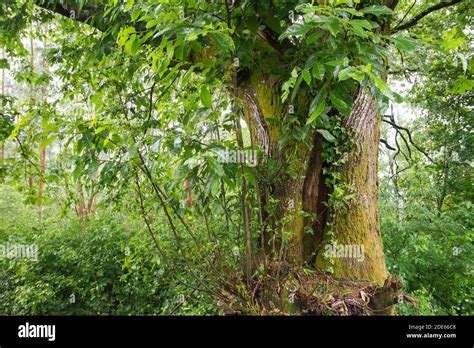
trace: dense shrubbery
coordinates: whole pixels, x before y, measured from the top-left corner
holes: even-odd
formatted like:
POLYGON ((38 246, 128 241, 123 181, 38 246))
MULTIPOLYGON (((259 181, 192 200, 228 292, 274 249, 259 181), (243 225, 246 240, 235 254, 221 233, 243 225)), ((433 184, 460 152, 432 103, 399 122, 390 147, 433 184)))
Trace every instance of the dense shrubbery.
MULTIPOLYGON (((147 234, 142 229, 141 222, 118 214, 107 214, 82 221, 74 217, 47 219, 39 223, 35 208, 22 203, 23 197, 3 185, 0 197, 0 243, 34 244, 38 246, 39 256, 37 261, 4 259, 0 261, 0 314, 48 315, 85 314, 121 315, 174 314, 211 314, 219 312, 213 299, 198 291, 188 298, 189 289, 179 280, 193 281, 185 271, 180 274, 173 273, 160 258, 147 234), (182 294, 187 300, 180 307, 179 299, 182 294), (70 302, 74 296, 75 303, 70 302)), ((396 200, 389 196, 387 187, 383 185, 382 206, 382 224, 388 266, 391 272, 399 275, 403 280, 406 292, 417 300, 416 306, 400 305, 400 314, 473 314, 473 306, 469 295, 472 288, 472 278, 469 274, 469 266, 472 255, 472 212, 472 205, 468 203, 454 206, 447 212, 442 214, 428 207, 413 202, 402 213, 394 207, 396 200)))
POLYGON ((403 208, 396 207, 397 198, 389 195, 387 191, 383 193, 381 205, 382 229, 384 240, 387 264, 391 273, 398 274, 404 282, 405 291, 417 299, 418 303, 415 307, 402 305, 400 313, 407 314, 472 315, 474 311, 472 297, 473 279, 472 275, 473 239, 473 227, 474 215, 472 203, 468 202, 453 204, 447 209, 441 213, 433 206, 426 202, 419 193, 425 190, 429 192, 429 188, 419 187, 420 183, 413 180, 406 184, 411 185, 411 192, 407 194, 408 198, 403 208))
POLYGON ((0 314, 125 314, 333 314, 337 315, 388 314, 401 297, 401 276, 405 292, 419 300, 415 307, 399 306, 401 314, 472 314, 473 166, 473 101, 472 14, 467 1, 450 1, 428 8, 430 1, 393 0, 267 1, 103 1, 0 1, 0 245, 37 245, 38 260, 0 258, 0 314), (327 253, 337 243, 343 252, 327 253), (365 254, 354 257, 353 247, 365 254), (380 248, 384 235, 385 255, 380 248), (381 219, 377 205, 381 201, 381 219))
POLYGON ((74 218, 47 220, 38 225, 36 209, 22 204, 22 198, 19 194, 11 193, 9 187, 2 187, 0 197, 0 243, 21 244, 37 244, 39 253, 37 261, 25 259, 16 260, 5 258, 0 261, 0 313, 20 315, 64 315, 68 314, 85 315, 99 314, 128 315, 166 314, 176 308, 175 314, 186 313, 201 314, 212 313, 212 306, 203 307, 202 303, 207 301, 202 294, 197 294, 178 308, 180 294, 186 295, 190 291, 174 281, 177 276, 186 276, 173 274, 158 256, 148 236, 140 229, 139 225, 129 221, 124 221, 119 214, 110 214, 82 221, 74 218))

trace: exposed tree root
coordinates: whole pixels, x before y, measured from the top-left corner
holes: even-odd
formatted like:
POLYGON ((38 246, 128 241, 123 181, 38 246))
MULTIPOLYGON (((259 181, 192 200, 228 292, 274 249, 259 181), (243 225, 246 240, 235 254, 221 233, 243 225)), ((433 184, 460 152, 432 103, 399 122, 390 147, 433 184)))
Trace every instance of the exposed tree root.
POLYGON ((242 285, 231 286, 228 283, 224 292, 226 300, 220 299, 219 305, 224 311, 226 315, 337 315, 341 316, 364 315, 388 315, 393 314, 394 305, 402 301, 413 304, 415 300, 400 293, 403 284, 396 275, 390 275, 386 280, 383 286, 378 286, 368 281, 360 280, 337 279, 327 274, 313 270, 301 269, 289 273, 278 281, 276 277, 270 277, 265 281, 254 281, 252 290, 243 295, 242 285))

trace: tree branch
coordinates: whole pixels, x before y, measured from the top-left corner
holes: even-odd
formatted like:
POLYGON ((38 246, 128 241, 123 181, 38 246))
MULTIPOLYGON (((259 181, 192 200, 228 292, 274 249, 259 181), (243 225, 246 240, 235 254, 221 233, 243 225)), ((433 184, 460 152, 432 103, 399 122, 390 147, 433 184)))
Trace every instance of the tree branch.
POLYGON ((265 41, 272 47, 282 55, 285 51, 285 47, 282 45, 280 43, 276 38, 274 38, 270 32, 266 30, 257 30, 257 35, 265 41))
POLYGON ((413 147, 424 155, 431 163, 436 164, 436 162, 430 157, 428 153, 419 147, 413 140, 412 136, 410 132, 407 128, 397 125, 391 116, 392 115, 387 115, 389 116, 384 116, 384 118, 382 121, 389 124, 396 129, 398 134, 400 134, 407 145, 408 146, 406 139, 405 139, 400 131, 401 130, 405 131, 407 133, 409 141, 413 146, 413 147))
POLYGON ((414 26, 422 19, 426 16, 433 12, 462 2, 462 0, 452 0, 450 1, 442 1, 439 3, 430 7, 423 11, 404 24, 398 26, 394 28, 393 32, 396 32, 410 28, 414 26))
POLYGON ((95 8, 85 8, 80 10, 72 8, 65 4, 63 6, 59 3, 52 3, 49 1, 36 0, 35 3, 40 9, 46 10, 65 17, 74 20, 85 23, 98 30, 103 32, 107 29, 102 27, 96 23, 89 23, 89 21, 93 15, 99 12, 99 10, 103 9, 103 6, 99 6, 95 8))
POLYGON ((386 148, 392 151, 397 151, 397 149, 393 147, 384 139, 380 139, 380 142, 384 144, 386 148))

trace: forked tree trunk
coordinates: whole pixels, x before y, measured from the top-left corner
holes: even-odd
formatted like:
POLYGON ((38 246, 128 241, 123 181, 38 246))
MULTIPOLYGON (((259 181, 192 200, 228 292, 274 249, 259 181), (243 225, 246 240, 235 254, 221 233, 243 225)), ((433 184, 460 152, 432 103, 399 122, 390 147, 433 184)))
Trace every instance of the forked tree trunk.
MULTIPOLYGON (((274 251, 274 257, 287 260, 294 265, 309 264, 322 269, 329 264, 323 256, 328 239, 326 238, 328 209, 326 203, 331 188, 326 186, 323 174, 324 163, 321 157, 322 140, 318 133, 312 135, 313 143, 309 150, 304 144, 293 143, 283 153, 279 151, 278 141, 282 135, 276 126, 270 124, 269 119, 275 119, 282 123, 288 114, 287 107, 281 103, 281 81, 260 69, 254 69, 240 83, 240 99, 246 121, 249 127, 252 139, 266 149, 269 158, 275 160, 281 165, 286 161, 285 155, 291 153, 297 175, 294 179, 282 171, 271 184, 271 195, 279 201, 274 221, 284 221, 283 225, 275 225, 265 234, 266 248, 274 251), (290 240, 287 248, 282 248, 281 233, 288 235, 290 240), (313 218, 302 218, 297 212, 302 210, 311 213, 313 218), (312 228, 312 233, 307 233, 308 228, 312 228)), ((348 155, 348 161, 341 170, 343 181, 352 186, 354 198, 347 209, 336 211, 332 228, 337 244, 363 246, 364 258, 335 258, 333 262, 334 276, 349 279, 366 279, 382 285, 387 276, 377 211, 378 201, 378 175, 377 170, 378 156, 379 128, 380 124, 376 114, 376 103, 372 98, 361 90, 356 97, 351 115, 344 119, 344 125, 354 133, 354 147, 348 155)), ((303 96, 295 101, 295 113, 306 116, 309 102, 303 96)))

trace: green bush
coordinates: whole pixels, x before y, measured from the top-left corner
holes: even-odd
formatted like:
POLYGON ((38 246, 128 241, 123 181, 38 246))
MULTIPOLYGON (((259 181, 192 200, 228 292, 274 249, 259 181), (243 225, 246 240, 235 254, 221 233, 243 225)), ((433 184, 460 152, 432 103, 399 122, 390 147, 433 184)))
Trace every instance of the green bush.
POLYGON ((135 223, 130 219, 124 219, 118 214, 110 214, 81 221, 73 217, 43 221, 41 230, 35 228, 37 212, 35 207, 22 204, 21 196, 6 188, 1 188, 0 215, 2 223, 0 229, 0 243, 21 244, 35 244, 38 248, 38 260, 2 258, 0 262, 0 315, 136 315, 165 314, 176 307, 175 314, 185 313, 198 314, 212 313, 212 307, 200 305, 203 295, 196 294, 180 306, 178 300, 181 294, 186 295, 190 291, 176 283, 176 276, 186 277, 186 274, 177 275, 165 265, 158 255, 149 237, 141 228, 139 222, 135 223))
POLYGON ((472 273, 472 260, 474 253, 473 243, 474 235, 473 223, 474 219, 473 205, 469 202, 454 204, 441 213, 418 199, 408 202, 402 211, 399 207, 394 207, 394 201, 385 194, 382 197, 382 232, 384 239, 386 261, 390 272, 399 275, 404 283, 404 291, 418 300, 418 308, 410 309, 403 305, 401 313, 406 314, 413 314, 466 315, 472 315, 474 311, 472 299, 472 291, 474 284, 472 273))

